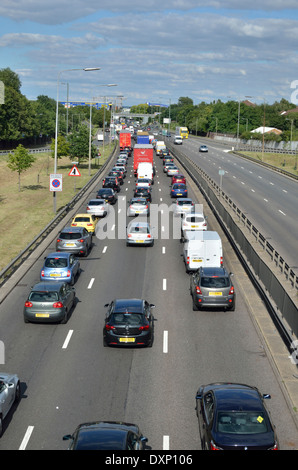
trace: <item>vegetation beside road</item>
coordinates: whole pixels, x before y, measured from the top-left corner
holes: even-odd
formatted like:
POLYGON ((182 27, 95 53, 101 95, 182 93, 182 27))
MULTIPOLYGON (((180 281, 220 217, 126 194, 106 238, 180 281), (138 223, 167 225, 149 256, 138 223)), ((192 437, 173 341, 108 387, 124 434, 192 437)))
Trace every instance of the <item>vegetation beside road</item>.
POLYGON ((298 176, 298 169, 297 165, 298 161, 298 155, 286 154, 266 152, 262 153, 262 151, 254 152, 242 151, 238 153, 240 153, 254 159, 258 161, 263 161, 263 162, 284 170, 294 175, 298 176))
MULTIPOLYGON (((53 193, 49 191, 50 174, 54 172, 54 160, 51 152, 35 154, 35 160, 30 169, 22 173, 20 193, 18 189, 18 174, 8 169, 8 156, 1 156, 0 161, 0 222, 2 230, 0 249, 0 271, 6 267, 12 259, 14 259, 55 216, 53 209, 53 193)), ((88 161, 77 166, 82 176, 76 177, 67 176, 73 165, 68 157, 59 158, 57 172, 63 175, 63 190, 57 193, 57 214, 97 172, 112 152, 113 144, 105 146, 104 151, 97 164, 93 159, 91 169, 91 177, 89 174, 88 161)))

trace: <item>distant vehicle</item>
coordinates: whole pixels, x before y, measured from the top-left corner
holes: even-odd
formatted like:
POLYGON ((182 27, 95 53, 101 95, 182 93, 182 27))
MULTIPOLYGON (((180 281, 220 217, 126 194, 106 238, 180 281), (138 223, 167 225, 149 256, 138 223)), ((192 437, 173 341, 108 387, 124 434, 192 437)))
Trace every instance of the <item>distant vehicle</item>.
POLYGON ((182 137, 177 135, 175 135, 174 140, 174 144, 178 145, 182 145, 183 141, 182 137))
POLYGON ((21 397, 20 382, 19 378, 16 374, 12 374, 4 373, 0 372, 0 438, 3 433, 3 422, 10 410, 13 405, 19 402, 21 397))
POLYGON ((151 227, 149 223, 143 222, 137 222, 133 221, 128 224, 127 230, 126 245, 128 246, 133 245, 137 245, 137 244, 141 245, 154 246, 154 239, 151 227))
POLYGON ((116 203, 118 199, 117 195, 113 189, 111 188, 102 188, 98 190, 96 197, 98 199, 105 199, 105 201, 111 204, 115 204, 116 203))
POLYGON ((152 200, 151 190, 149 188, 145 187, 136 187, 134 191, 134 197, 143 197, 149 202, 153 201, 152 200))
POLYGON ((182 229, 182 234, 183 236, 186 231, 201 230, 207 230, 207 219, 204 215, 203 213, 193 213, 189 214, 185 214, 183 217, 181 231, 182 229))
POLYGON ((182 183, 186 185, 186 177, 183 175, 178 173, 178 174, 173 175, 172 178, 172 185, 176 183, 182 183))
POLYGON ((48 281, 46 282, 41 282, 34 285, 28 296, 24 306, 24 319, 25 323, 30 322, 57 322, 66 323, 68 319, 68 315, 75 304, 75 289, 65 282, 57 281, 58 282, 48 281))
POLYGON ((108 214, 109 210, 109 205, 106 201, 105 199, 93 199, 88 202, 88 204, 86 209, 86 213, 94 215, 96 217, 104 217, 108 214))
POLYGON ((56 252, 66 252, 73 253, 79 255, 87 256, 91 249, 92 245, 92 234, 88 232, 86 228, 82 227, 68 227, 63 228, 56 241, 56 252))
POLYGON ((182 183, 176 183, 172 185, 170 194, 171 196, 171 198, 184 197, 186 198, 188 194, 188 191, 186 185, 182 183))
POLYGON ((78 227, 78 226, 86 228, 88 232, 92 233, 94 236, 98 219, 93 215, 92 214, 84 213, 76 214, 73 218, 71 224, 72 227, 78 227))
POLYGON ((40 273, 40 280, 43 281, 64 281, 72 285, 73 285, 80 273, 80 263, 73 253, 57 252, 53 252, 48 255, 45 259, 43 266, 40 273))
POLYGON ((117 177, 108 176, 104 178, 103 181, 102 187, 105 188, 111 188, 118 192, 120 191, 120 184, 117 178, 117 177))
POLYGON ((109 451, 114 450, 127 450, 132 451, 144 449, 148 440, 140 431, 138 426, 134 424, 123 422, 99 421, 80 424, 72 434, 63 436, 63 440, 71 440, 69 450, 105 450, 109 451))
POLYGON ((110 345, 121 346, 147 346, 151 347, 153 343, 154 329, 154 318, 152 312, 152 310, 155 306, 142 299, 117 299, 108 304, 105 305, 108 309, 105 319, 105 323, 103 329, 103 340, 104 346, 110 345))
POLYGON ((167 176, 172 176, 176 174, 179 174, 179 170, 177 166, 175 165, 173 166, 168 166, 167 169, 167 176))
POLYGON ((190 291, 193 301, 193 310, 197 311, 198 310, 205 307, 214 309, 218 308, 235 311, 236 295, 233 284, 231 279, 232 273, 230 273, 223 267, 200 267, 197 272, 190 276, 190 291))
POLYGON ((136 187, 145 187, 149 189, 151 188, 152 184, 152 180, 148 178, 138 178, 136 181, 136 187))
POLYGON ((270 415, 265 406, 264 400, 270 398, 270 395, 260 394, 259 390, 255 387, 243 384, 229 383, 214 383, 200 386, 195 397, 196 401, 196 412, 198 419, 202 450, 278 450, 279 446, 278 441, 274 427, 270 419, 270 415))
POLYGON ((208 152, 208 148, 207 145, 202 145, 199 147, 199 151, 202 152, 208 152))
POLYGON ((149 204, 146 198, 132 198, 129 204, 128 211, 127 209, 127 214, 129 217, 133 216, 142 215, 149 216, 150 212, 149 204))
POLYGON ((195 208, 195 207, 194 203, 191 198, 187 198, 179 197, 176 199, 176 203, 174 207, 174 214, 177 215, 181 216, 186 213, 188 214, 189 213, 194 212, 195 208))

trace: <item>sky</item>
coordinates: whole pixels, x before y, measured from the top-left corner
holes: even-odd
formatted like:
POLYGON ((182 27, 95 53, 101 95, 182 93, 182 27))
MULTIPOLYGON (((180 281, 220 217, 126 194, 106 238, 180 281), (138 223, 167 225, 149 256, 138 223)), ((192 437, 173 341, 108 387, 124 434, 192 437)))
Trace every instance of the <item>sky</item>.
POLYGON ((167 105, 177 103, 180 97, 190 97, 195 105, 204 102, 250 99, 257 103, 265 102, 270 104, 283 98, 296 104, 298 81, 298 0, 292 0, 147 0, 143 2, 132 0, 0 0, 0 68, 9 68, 18 75, 22 83, 21 92, 30 100, 34 100, 41 94, 57 99, 57 85, 59 77, 59 101, 67 101, 66 83, 69 84, 69 101, 102 101, 103 97, 122 96, 123 107, 147 102, 167 105), (99 71, 82 71, 86 67, 100 67, 99 71), (118 87, 108 88, 104 85, 112 83, 118 87))

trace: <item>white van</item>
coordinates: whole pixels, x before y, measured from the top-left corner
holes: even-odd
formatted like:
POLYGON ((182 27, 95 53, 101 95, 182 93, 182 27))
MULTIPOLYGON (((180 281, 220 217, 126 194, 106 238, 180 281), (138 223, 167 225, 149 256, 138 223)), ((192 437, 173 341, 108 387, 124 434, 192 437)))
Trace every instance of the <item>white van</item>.
POLYGON ((184 236, 185 240, 183 246, 183 255, 187 273, 190 271, 195 271, 201 267, 221 267, 223 264, 223 257, 222 242, 218 233, 213 231, 187 231, 184 236))
POLYGON ((154 177, 154 173, 153 166, 151 163, 145 162, 141 162, 143 163, 139 163, 137 170, 137 178, 140 179, 144 179, 142 178, 149 179, 152 181, 152 185, 154 183, 153 179, 154 177))
POLYGON ((183 141, 182 137, 177 135, 175 135, 174 140, 174 144, 181 145, 182 145, 183 141))

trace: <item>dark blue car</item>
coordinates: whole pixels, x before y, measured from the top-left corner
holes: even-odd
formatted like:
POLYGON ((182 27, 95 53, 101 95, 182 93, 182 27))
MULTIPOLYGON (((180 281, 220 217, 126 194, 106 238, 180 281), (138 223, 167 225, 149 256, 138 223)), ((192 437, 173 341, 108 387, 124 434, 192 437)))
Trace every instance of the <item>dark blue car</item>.
POLYGON ((187 197, 188 193, 187 189, 185 184, 181 183, 176 183, 172 185, 171 192, 171 196, 172 198, 177 197, 187 197))
POLYGON ((199 423, 199 427, 202 450, 278 450, 278 442, 274 427, 271 422, 269 415, 264 403, 264 398, 271 398, 270 395, 261 395, 257 388, 248 385, 231 383, 212 383, 214 384, 204 385, 199 388, 196 397, 196 411, 199 423))

